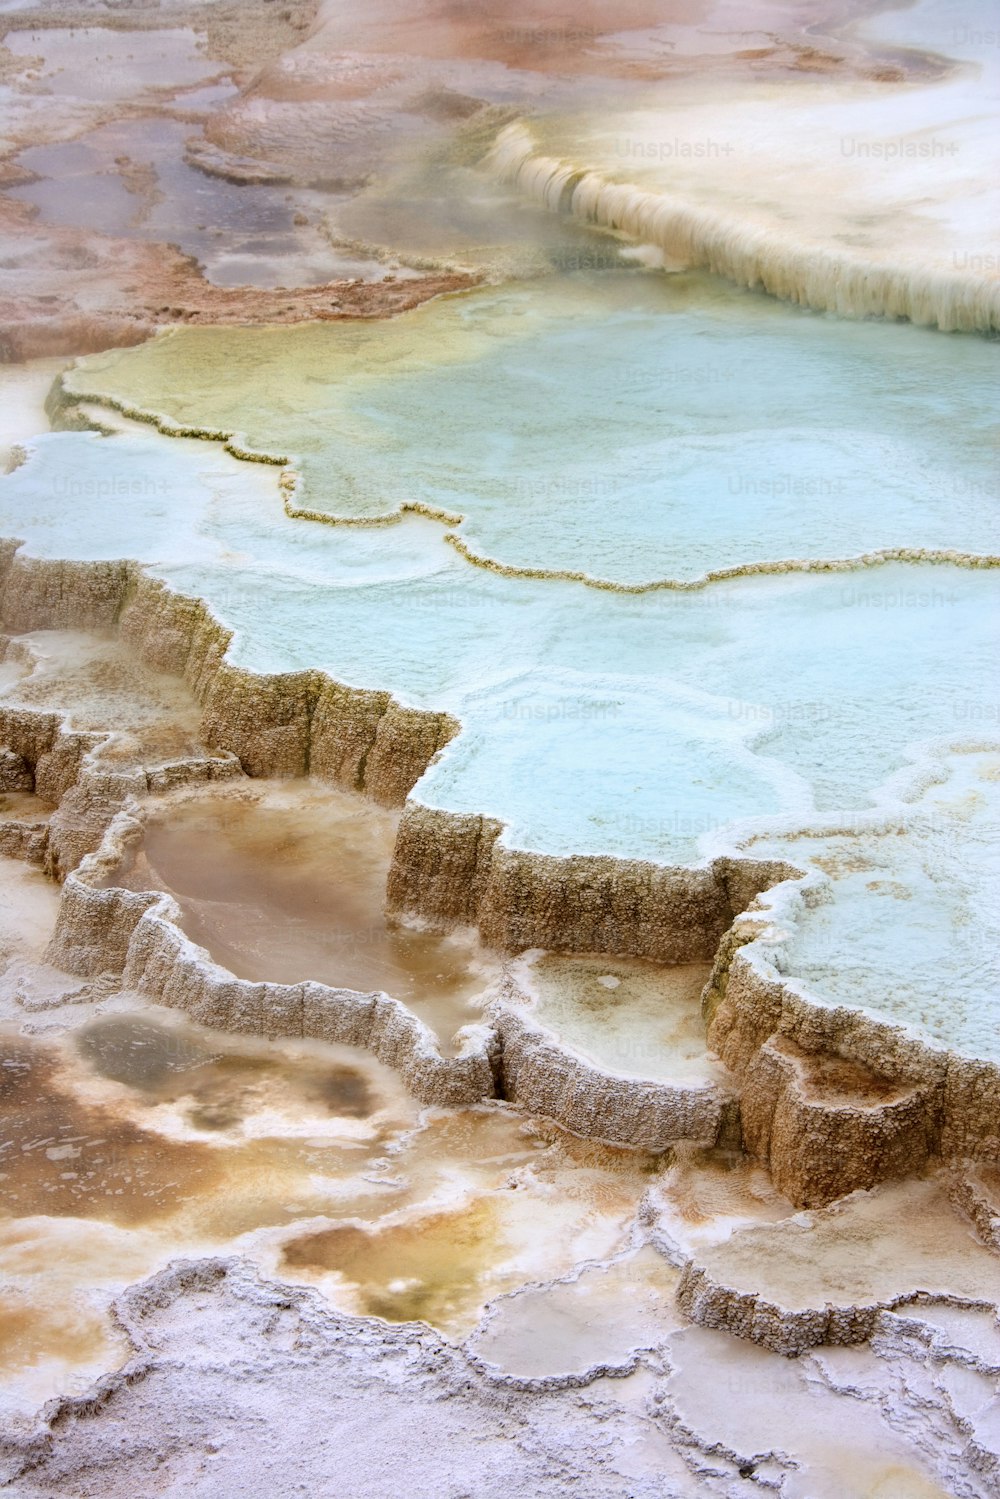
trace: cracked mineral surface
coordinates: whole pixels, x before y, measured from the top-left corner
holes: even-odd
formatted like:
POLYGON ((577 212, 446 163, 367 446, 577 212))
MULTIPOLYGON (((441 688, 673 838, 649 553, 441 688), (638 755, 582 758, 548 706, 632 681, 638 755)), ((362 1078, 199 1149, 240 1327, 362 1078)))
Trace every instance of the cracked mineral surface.
POLYGON ((987 233, 996 198, 996 34, 985 7, 719 0, 529 0, 274 4, 272 0, 0 0, 0 1490, 25 1499, 336 1494, 339 1499, 752 1499, 992 1499, 1000 1487, 1000 996, 997 964, 997 262, 987 233))

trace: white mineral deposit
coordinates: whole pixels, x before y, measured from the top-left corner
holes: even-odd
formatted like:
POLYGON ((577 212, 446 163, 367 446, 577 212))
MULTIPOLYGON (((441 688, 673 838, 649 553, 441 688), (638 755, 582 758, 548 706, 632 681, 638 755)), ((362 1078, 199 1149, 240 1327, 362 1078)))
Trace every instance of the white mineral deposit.
POLYGON ((1000 652, 996 341, 1000 326, 997 16, 979 0, 578 0, 368 0, 0 0, 0 1490, 22 1499, 293 1499, 992 1499, 1000 1487, 1000 652))

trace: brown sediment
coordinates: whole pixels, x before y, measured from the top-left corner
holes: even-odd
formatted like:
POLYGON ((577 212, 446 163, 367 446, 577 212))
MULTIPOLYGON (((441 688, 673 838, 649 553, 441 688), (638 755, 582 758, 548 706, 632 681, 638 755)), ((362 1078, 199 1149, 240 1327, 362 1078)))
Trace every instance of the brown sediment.
POLYGON ((133 798, 110 822, 99 850, 66 875, 56 928, 49 950, 49 960, 70 971, 92 976, 110 969, 121 973, 121 986, 155 1003, 182 1010, 197 1022, 222 1030, 275 1038, 302 1038, 362 1047, 402 1074, 412 1093, 426 1103, 465 1104, 495 1095, 495 1038, 487 1025, 469 1025, 457 1056, 443 1055, 434 1034, 404 1003, 383 992, 362 992, 309 980, 293 984, 242 979, 211 961, 209 954, 185 936, 178 923, 181 913, 173 898, 157 891, 133 891, 107 883, 143 836, 142 807, 133 798))
POLYGON ((544 1122, 508 1109, 482 1108, 434 1116, 409 1144, 409 1172, 418 1179, 432 1160, 468 1163, 464 1171, 456 1172, 444 1200, 432 1198, 386 1214, 375 1224, 359 1220, 304 1225, 302 1231, 282 1241, 278 1264, 283 1273, 321 1281, 358 1312, 395 1321, 422 1319, 444 1329, 469 1331, 487 1303, 498 1294, 551 1274, 570 1273, 575 1261, 574 1240, 581 1230, 593 1253, 602 1238, 606 1252, 617 1252, 658 1161, 654 1155, 581 1141, 544 1122), (539 1210, 549 1215, 554 1233, 540 1236, 537 1230, 539 1210))
POLYGON ((291 323, 300 321, 392 316, 440 294, 473 286, 479 277, 468 272, 431 273, 400 281, 361 282, 354 279, 292 289, 215 286, 204 277, 196 261, 169 245, 107 237, 91 231, 37 222, 28 206, 0 195, 0 230, 11 237, 5 288, 0 294, 0 362, 16 362, 58 354, 75 355, 141 343, 160 327, 181 324, 291 323))
POLYGON ((287 1242, 281 1260, 282 1270, 338 1273, 358 1287, 359 1311, 391 1321, 425 1320, 433 1324, 453 1314, 468 1300, 481 1299, 480 1281, 487 1255, 503 1253, 502 1225, 493 1199, 485 1198, 459 1208, 429 1214, 401 1224, 376 1229, 346 1224, 311 1232, 287 1242))
POLYGON ((73 972, 91 975, 110 969, 121 973, 121 986, 153 1002, 183 1011, 197 1022, 222 1030, 275 1038, 302 1038, 362 1047, 402 1074, 412 1094, 424 1101, 439 1104, 465 1104, 494 1096, 493 1033, 484 1025, 469 1027, 457 1056, 443 1056, 433 1033, 402 1002, 382 992, 361 992, 311 981, 289 984, 241 979, 212 962, 208 954, 189 940, 177 925, 181 912, 171 897, 155 891, 137 892, 106 884, 125 856, 128 844, 137 844, 143 834, 139 807, 134 802, 111 821, 100 849, 66 877, 56 929, 49 950, 49 960, 73 972))
MULTIPOLYGON (((416 1108, 396 1082, 369 1059, 322 1048, 268 1048, 236 1038, 221 1039, 185 1023, 175 1024, 147 1011, 98 1016, 72 1038, 46 1042, 0 1032, 0 1088, 7 1128, 2 1155, 5 1219, 84 1220, 209 1242, 338 1210, 322 1181, 338 1178, 347 1190, 340 1200, 345 1211, 355 1211, 369 1194, 362 1178, 394 1136, 402 1138, 416 1123, 416 1108), (277 1117, 309 1122, 310 1134, 285 1133, 277 1117)), ((147 1238, 137 1254, 148 1256, 154 1242, 147 1238)), ((114 1263, 102 1272, 114 1279, 114 1263)))
POLYGON ((95 1361, 95 1355, 113 1363, 118 1350, 107 1318, 93 1308, 73 1306, 70 1311, 64 1306, 51 1306, 24 1294, 4 1292, 0 1294, 0 1366, 8 1379, 12 1374, 32 1367, 50 1358, 71 1364, 86 1365, 95 1361))
POLYGON ((258 1048, 212 1047, 208 1034, 196 1032, 191 1026, 168 1026, 160 1019, 145 1018, 141 1013, 100 1015, 74 1035, 75 1054, 99 1077, 127 1086, 152 1105, 187 1101, 187 1119, 196 1129, 225 1130, 244 1123, 271 1094, 286 1091, 309 1110, 348 1119, 368 1119, 383 1105, 370 1075, 340 1060, 333 1061, 319 1055, 298 1059, 289 1066, 289 1058, 258 1048))
POLYGON ((228 3, 173 5, 166 11, 156 3, 132 0, 126 7, 103 6, 98 10, 82 12, 77 4, 25 6, 0 17, 0 39, 10 31, 77 28, 89 24, 102 29, 132 32, 153 32, 165 28, 191 28, 204 36, 207 55, 253 72, 302 40, 315 19, 317 0, 300 0, 294 5, 283 6, 267 0, 232 0, 228 3))
POLYGON ((716 960, 704 998, 709 1041, 741 1098, 744 1136, 796 1203, 817 1203, 917 1168, 930 1158, 996 1160, 1000 1067, 954 1055, 858 1010, 825 1007, 778 974, 751 946, 769 922, 763 909, 741 917, 763 892, 805 875, 793 865, 771 859, 720 856, 702 866, 668 866, 608 856, 547 856, 505 846, 499 821, 426 807, 410 796, 416 781, 459 726, 447 715, 399 707, 387 693, 348 688, 316 670, 261 677, 226 661, 231 635, 200 601, 180 597, 130 563, 61 563, 23 557, 7 544, 0 602, 8 629, 114 628, 145 665, 179 671, 200 708, 204 755, 160 765, 108 766, 97 754, 102 736, 68 730, 55 713, 0 708, 0 738, 13 757, 12 772, 59 809, 37 833, 36 854, 65 883, 51 959, 74 972, 122 971, 128 987, 216 1026, 266 1035, 310 1036, 364 1046, 403 1074, 418 1097, 433 1102, 468 1103, 505 1089, 585 1133, 620 1141, 736 1140, 729 1085, 700 1094, 610 1075, 594 1088, 596 1072, 512 1014, 470 1031, 458 1057, 443 1057, 430 1031, 396 998, 310 982, 284 984, 241 979, 211 963, 177 928, 178 907, 164 894, 105 887, 143 832, 139 800, 175 786, 239 776, 312 776, 402 807, 387 885, 388 908, 446 927, 475 926, 486 946, 508 955, 529 949, 628 956, 672 964, 716 960))
POLYGON ((182 1194, 204 1194, 220 1186, 225 1173, 224 1156, 209 1147, 190 1142, 174 1143, 108 1108, 82 1101, 60 1081, 60 1060, 51 1052, 25 1040, 4 1038, 0 1091, 10 1144, 3 1154, 5 1214, 27 1217, 35 1215, 97 1217, 120 1224, 140 1224, 173 1213, 182 1194))
POLYGON ((734 860, 721 856, 702 866, 671 866, 613 856, 554 856, 510 848, 501 840, 502 824, 492 819, 431 808, 411 799, 404 807, 388 887, 389 906, 438 919, 477 925, 487 945, 510 954, 533 948, 567 952, 600 952, 677 964, 711 959, 734 915, 757 894, 792 873, 790 866, 771 861, 734 860), (735 889, 740 903, 732 904, 735 889))
POLYGON ((12 187, 24 186, 37 180, 37 174, 13 161, 8 159, 0 159, 0 190, 12 187))

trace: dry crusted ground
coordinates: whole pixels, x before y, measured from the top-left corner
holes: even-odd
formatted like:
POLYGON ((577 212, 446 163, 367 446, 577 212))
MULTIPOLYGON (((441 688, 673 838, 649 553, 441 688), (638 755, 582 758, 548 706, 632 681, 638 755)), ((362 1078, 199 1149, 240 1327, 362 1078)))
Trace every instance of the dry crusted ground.
MULTIPOLYGON (((2 44, 8 31, 93 26, 136 34, 186 27, 198 30, 205 56, 218 61, 242 91, 236 101, 191 122, 205 131, 187 158, 206 171, 246 182, 275 173, 300 182, 334 177, 363 195, 403 141, 451 141, 451 129, 477 114, 484 127, 471 133, 484 151, 511 108, 529 108, 554 86, 571 91, 613 77, 624 88, 706 67, 735 75, 778 79, 806 74, 892 83, 905 75, 899 58, 883 58, 836 34, 854 10, 847 0, 831 0, 826 7, 761 5, 739 23, 754 28, 730 54, 714 45, 703 58, 675 51, 663 23, 731 33, 735 18, 722 0, 699 0, 676 8, 645 0, 611 8, 602 0, 573 8, 572 18, 547 3, 462 4, 333 9, 271 0, 139 3, 89 0, 70 5, 54 2, 0 15, 0 86, 32 84, 32 59, 15 55, 2 44), (623 26, 650 28, 651 44, 621 48, 616 35, 623 26)), ((409 263, 429 273, 401 284, 349 280, 273 291, 211 285, 195 262, 170 245, 42 223, 30 207, 2 193, 26 179, 14 159, 21 147, 77 138, 100 125, 155 114, 184 118, 166 99, 96 104, 68 125, 58 102, 43 93, 23 135, 0 132, 0 362, 141 342, 160 326, 178 323, 283 322, 311 318, 385 316, 477 280, 475 256, 468 272, 447 255, 428 267, 418 256, 409 263)), ((427 180, 403 182, 402 192, 427 193, 427 180)), ((908 59, 905 68, 926 70, 926 59, 908 59)), ((430 190, 445 193, 432 168, 430 190)), ((344 243, 367 239, 351 230, 344 243)))

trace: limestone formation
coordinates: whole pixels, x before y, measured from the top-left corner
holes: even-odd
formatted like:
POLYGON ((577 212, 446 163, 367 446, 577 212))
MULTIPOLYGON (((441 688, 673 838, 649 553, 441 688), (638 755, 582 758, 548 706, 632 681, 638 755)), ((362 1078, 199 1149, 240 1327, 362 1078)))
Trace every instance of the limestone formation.
POLYGON ((345 1499, 760 1499, 993 1499, 1000 1484, 1000 1073, 990 952, 1000 758, 989 678, 998 540, 988 391, 999 282, 975 222, 998 196, 988 120, 1000 80, 982 0, 957 21, 944 0, 866 15, 850 0, 666 5, 660 0, 482 3, 225 0, 16 0, 0 7, 0 1170, 0 1487, 26 1499, 335 1494, 345 1499))
POLYGON ((940 1183, 928 1180, 852 1194, 824 1210, 800 1214, 779 1224, 750 1229, 720 1244, 698 1250, 685 1265, 678 1288, 678 1305, 694 1320, 707 1327, 721 1328, 788 1356, 822 1344, 852 1344, 869 1340, 883 1311, 921 1299, 970 1308, 995 1304, 1000 1282, 996 1256, 983 1246, 970 1246, 968 1228, 950 1209, 940 1183))
MULTIPOLYGON (((812 1204, 917 1168, 931 1155, 958 1161, 968 1157, 997 1161, 997 1120, 1000 1115, 1000 1071, 993 1061, 954 1054, 863 1010, 823 1004, 798 982, 778 971, 771 956, 773 933, 755 912, 737 921, 720 948, 713 978, 706 992, 709 1043, 740 1081, 744 1127, 749 1146, 770 1162, 780 1182, 799 1201, 812 1204)), ((772 894, 779 901, 790 887, 781 883, 772 894)))
POLYGON ((179 596, 131 564, 59 564, 24 558, 7 546, 2 598, 3 621, 8 631, 111 626, 149 666, 179 671, 201 706, 203 739, 216 753, 201 760, 120 771, 93 761, 102 737, 66 729, 56 713, 0 707, 0 734, 13 776, 55 808, 45 825, 6 822, 2 838, 67 882, 52 957, 83 975, 126 968, 140 991, 226 1025, 268 1033, 270 1009, 282 1017, 274 1034, 314 1034, 364 1044, 404 1072, 421 1097, 462 1101, 493 1095, 498 1068, 501 1088, 585 1134, 662 1149, 669 1139, 718 1140, 732 1133, 732 1117, 722 1100, 697 1102, 647 1080, 606 1080, 593 1090, 594 1073, 508 1008, 460 1060, 443 1059, 423 1026, 398 1001, 331 990, 332 999, 262 988, 212 972, 151 900, 98 888, 114 866, 116 841, 134 824, 135 800, 182 783, 247 773, 256 776, 316 775, 404 809, 386 890, 390 907, 440 923, 476 925, 487 945, 512 955, 530 948, 630 956, 677 964, 717 956, 706 997, 709 1042, 736 1080, 745 1146, 770 1164, 780 1188, 805 1206, 917 1170, 929 1158, 995 1160, 1000 1071, 993 1063, 949 1055, 860 1011, 822 1007, 770 966, 758 941, 768 921, 756 908, 765 891, 793 887, 807 877, 780 859, 720 856, 702 867, 666 867, 635 860, 533 854, 506 846, 499 822, 426 808, 408 794, 456 726, 451 718, 397 706, 388 694, 341 686, 320 673, 261 677, 227 662, 228 634, 198 601, 179 596))

